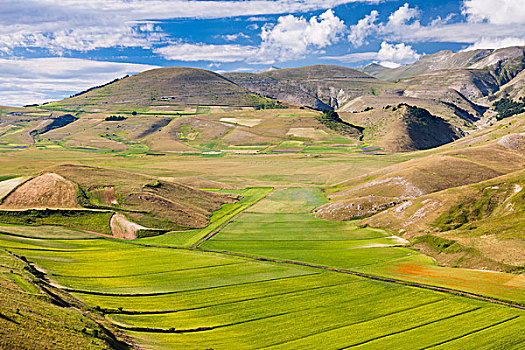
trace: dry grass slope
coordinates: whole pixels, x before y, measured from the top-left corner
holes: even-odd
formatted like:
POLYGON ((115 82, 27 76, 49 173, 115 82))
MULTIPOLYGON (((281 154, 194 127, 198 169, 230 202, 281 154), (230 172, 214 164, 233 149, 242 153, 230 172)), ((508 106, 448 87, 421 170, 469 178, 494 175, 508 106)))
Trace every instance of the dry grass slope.
POLYGON ((330 202, 316 210, 316 215, 325 219, 338 220, 346 220, 357 217, 368 216, 409 200, 431 193, 440 191, 450 188, 472 184, 491 179, 521 169, 525 166, 525 153, 519 148, 521 137, 505 136, 501 139, 482 146, 464 148, 439 153, 397 164, 383 169, 336 185, 328 189, 330 202))
POLYGON ((28 181, 17 188, 5 198, 0 208, 5 209, 38 208, 76 208, 80 206, 77 203, 77 189, 75 184, 59 175, 54 173, 46 173, 28 181))
POLYGON ((90 207, 105 207, 105 203, 96 202, 99 197, 100 189, 113 188, 118 205, 114 204, 112 208, 118 211, 119 209, 129 211, 127 215, 133 220, 144 226, 159 229, 172 229, 193 227, 198 228, 207 226, 213 211, 218 210, 224 203, 232 203, 237 200, 237 196, 202 191, 176 182, 159 180, 155 178, 111 169, 85 166, 69 165, 62 165, 48 169, 61 175, 79 185, 84 195, 84 205, 90 207))

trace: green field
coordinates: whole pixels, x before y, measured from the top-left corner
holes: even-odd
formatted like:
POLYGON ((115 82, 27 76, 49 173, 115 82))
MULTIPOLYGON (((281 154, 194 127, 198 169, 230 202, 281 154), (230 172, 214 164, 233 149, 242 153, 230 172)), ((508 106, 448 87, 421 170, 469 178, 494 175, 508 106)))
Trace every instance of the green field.
POLYGON ((291 260, 338 268, 353 268, 393 260, 408 259, 418 254, 408 249, 396 247, 399 243, 386 232, 382 230, 369 228, 358 228, 354 222, 333 222, 315 218, 311 211, 327 201, 320 189, 291 188, 276 191, 268 197, 244 212, 235 222, 228 225, 218 234, 200 246, 204 249, 218 251, 227 251, 274 259, 291 260))
POLYGON ((51 279, 93 308, 101 310, 106 314, 106 318, 147 346, 152 348, 221 349, 281 348, 286 349, 320 348, 331 349, 358 346, 381 348, 395 344, 397 349, 461 343, 467 336, 482 346, 516 346, 525 341, 523 314, 520 310, 427 290, 366 279, 346 274, 305 267, 267 262, 193 250, 149 247, 103 239, 86 240, 30 239, 1 236, 0 243, 7 249, 36 263, 43 268, 51 279), (506 324, 505 333, 513 337, 500 337, 498 330, 506 324), (406 341, 408 335, 411 340, 408 347, 406 341))
MULTIPOLYGON (((311 210, 326 202, 323 192, 316 188, 292 188, 286 189, 252 188, 239 192, 244 197, 240 202, 226 205, 214 214, 211 225, 205 229, 141 239, 130 242, 87 237, 75 231, 50 227, 48 233, 36 234, 20 226, 3 226, 0 247, 39 265, 55 286, 69 292, 92 309, 103 313, 108 321, 151 349, 250 349, 254 348, 285 349, 321 348, 325 349, 362 348, 368 349, 456 348, 476 349, 517 348, 525 342, 525 313, 519 309, 405 285, 375 280, 313 266, 257 260, 259 257, 318 265, 352 271, 357 270, 380 274, 381 268, 406 263, 430 267, 428 258, 406 248, 394 246, 400 244, 384 230, 358 227, 355 222, 333 222, 314 218, 311 210)), ((24 290, 35 293, 34 286, 16 275, 7 276, 24 290)))
POLYGON ((432 259, 413 250, 401 246, 398 240, 386 231, 369 227, 363 228, 351 221, 337 222, 318 219, 310 211, 325 203, 326 199, 320 189, 310 188, 290 188, 276 191, 269 196, 247 210, 236 220, 228 225, 218 234, 199 247, 207 250, 232 252, 249 256, 258 256, 270 259, 286 260, 343 269, 391 278, 454 289, 488 296, 525 305, 525 295, 523 291, 523 276, 518 275, 441 267, 437 266, 432 259))
POLYGON ((142 242, 149 244, 162 245, 176 247, 193 247, 197 245, 209 235, 214 234, 236 216, 263 198, 271 192, 272 188, 250 188, 243 191, 226 191, 242 195, 242 199, 236 203, 223 205, 221 209, 214 212, 210 220, 210 224, 206 227, 202 229, 179 232, 173 232, 163 235, 155 237, 142 239, 142 242))

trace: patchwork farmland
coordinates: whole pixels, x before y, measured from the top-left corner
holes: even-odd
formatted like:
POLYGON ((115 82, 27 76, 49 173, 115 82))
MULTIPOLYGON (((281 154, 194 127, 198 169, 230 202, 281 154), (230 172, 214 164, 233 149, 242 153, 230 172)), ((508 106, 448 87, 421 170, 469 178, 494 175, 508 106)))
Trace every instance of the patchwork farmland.
MULTIPOLYGON (((39 239, 10 235, 7 230, 0 238, 2 247, 35 263, 44 270, 54 286, 67 291, 110 320, 118 327, 153 348, 211 348, 222 349, 259 347, 264 348, 300 348, 309 347, 340 348, 353 347, 380 348, 405 341, 409 335, 411 340, 410 348, 443 347, 453 348, 467 341, 479 348, 516 346, 524 341, 522 310, 453 295, 363 278, 343 273, 332 272, 309 267, 258 261, 251 259, 195 250, 150 247, 102 239, 71 238, 66 240, 49 237, 39 239), (513 337, 501 337, 501 328, 513 337)), ((365 230, 359 240, 371 234, 365 230)), ((361 254, 357 253, 356 260, 363 261, 361 254)))

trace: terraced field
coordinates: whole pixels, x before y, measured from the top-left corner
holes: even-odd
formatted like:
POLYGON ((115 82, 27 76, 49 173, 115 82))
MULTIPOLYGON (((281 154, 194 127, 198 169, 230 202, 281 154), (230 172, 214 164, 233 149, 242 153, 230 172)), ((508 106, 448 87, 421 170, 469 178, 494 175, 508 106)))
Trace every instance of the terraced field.
POLYGON ((423 256, 399 245, 401 241, 381 230, 357 227, 354 222, 330 222, 315 218, 310 210, 325 202, 322 191, 315 188, 282 189, 271 192, 271 188, 254 188, 243 191, 244 201, 226 205, 214 214, 211 227, 186 233, 173 232, 163 237, 145 238, 130 242, 89 237, 79 231, 55 228, 35 235, 34 229, 7 225, 1 227, 0 247, 36 264, 46 275, 50 284, 70 293, 140 343, 152 349, 301 349, 308 348, 341 349, 348 348, 385 349, 422 348, 473 349, 518 348, 525 344, 525 314, 523 310, 446 293, 352 275, 353 270, 378 271, 379 267, 397 261, 423 264, 428 262, 423 256), (268 259, 291 260, 287 262, 273 262, 268 259), (322 265, 328 268, 309 266, 305 264, 322 265))

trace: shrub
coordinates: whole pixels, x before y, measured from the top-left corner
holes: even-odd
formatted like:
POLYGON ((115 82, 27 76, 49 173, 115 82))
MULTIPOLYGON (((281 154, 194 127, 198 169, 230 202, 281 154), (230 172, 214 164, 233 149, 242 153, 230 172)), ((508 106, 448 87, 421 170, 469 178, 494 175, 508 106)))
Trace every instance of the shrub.
POLYGON ((516 102, 508 98, 503 98, 498 101, 494 103, 494 108, 498 114, 497 120, 501 120, 512 116, 518 114, 525 112, 525 98, 521 97, 520 102, 516 102))
POLYGON ((127 118, 123 116, 112 115, 110 116, 105 118, 105 121, 122 121, 127 119, 127 118))

